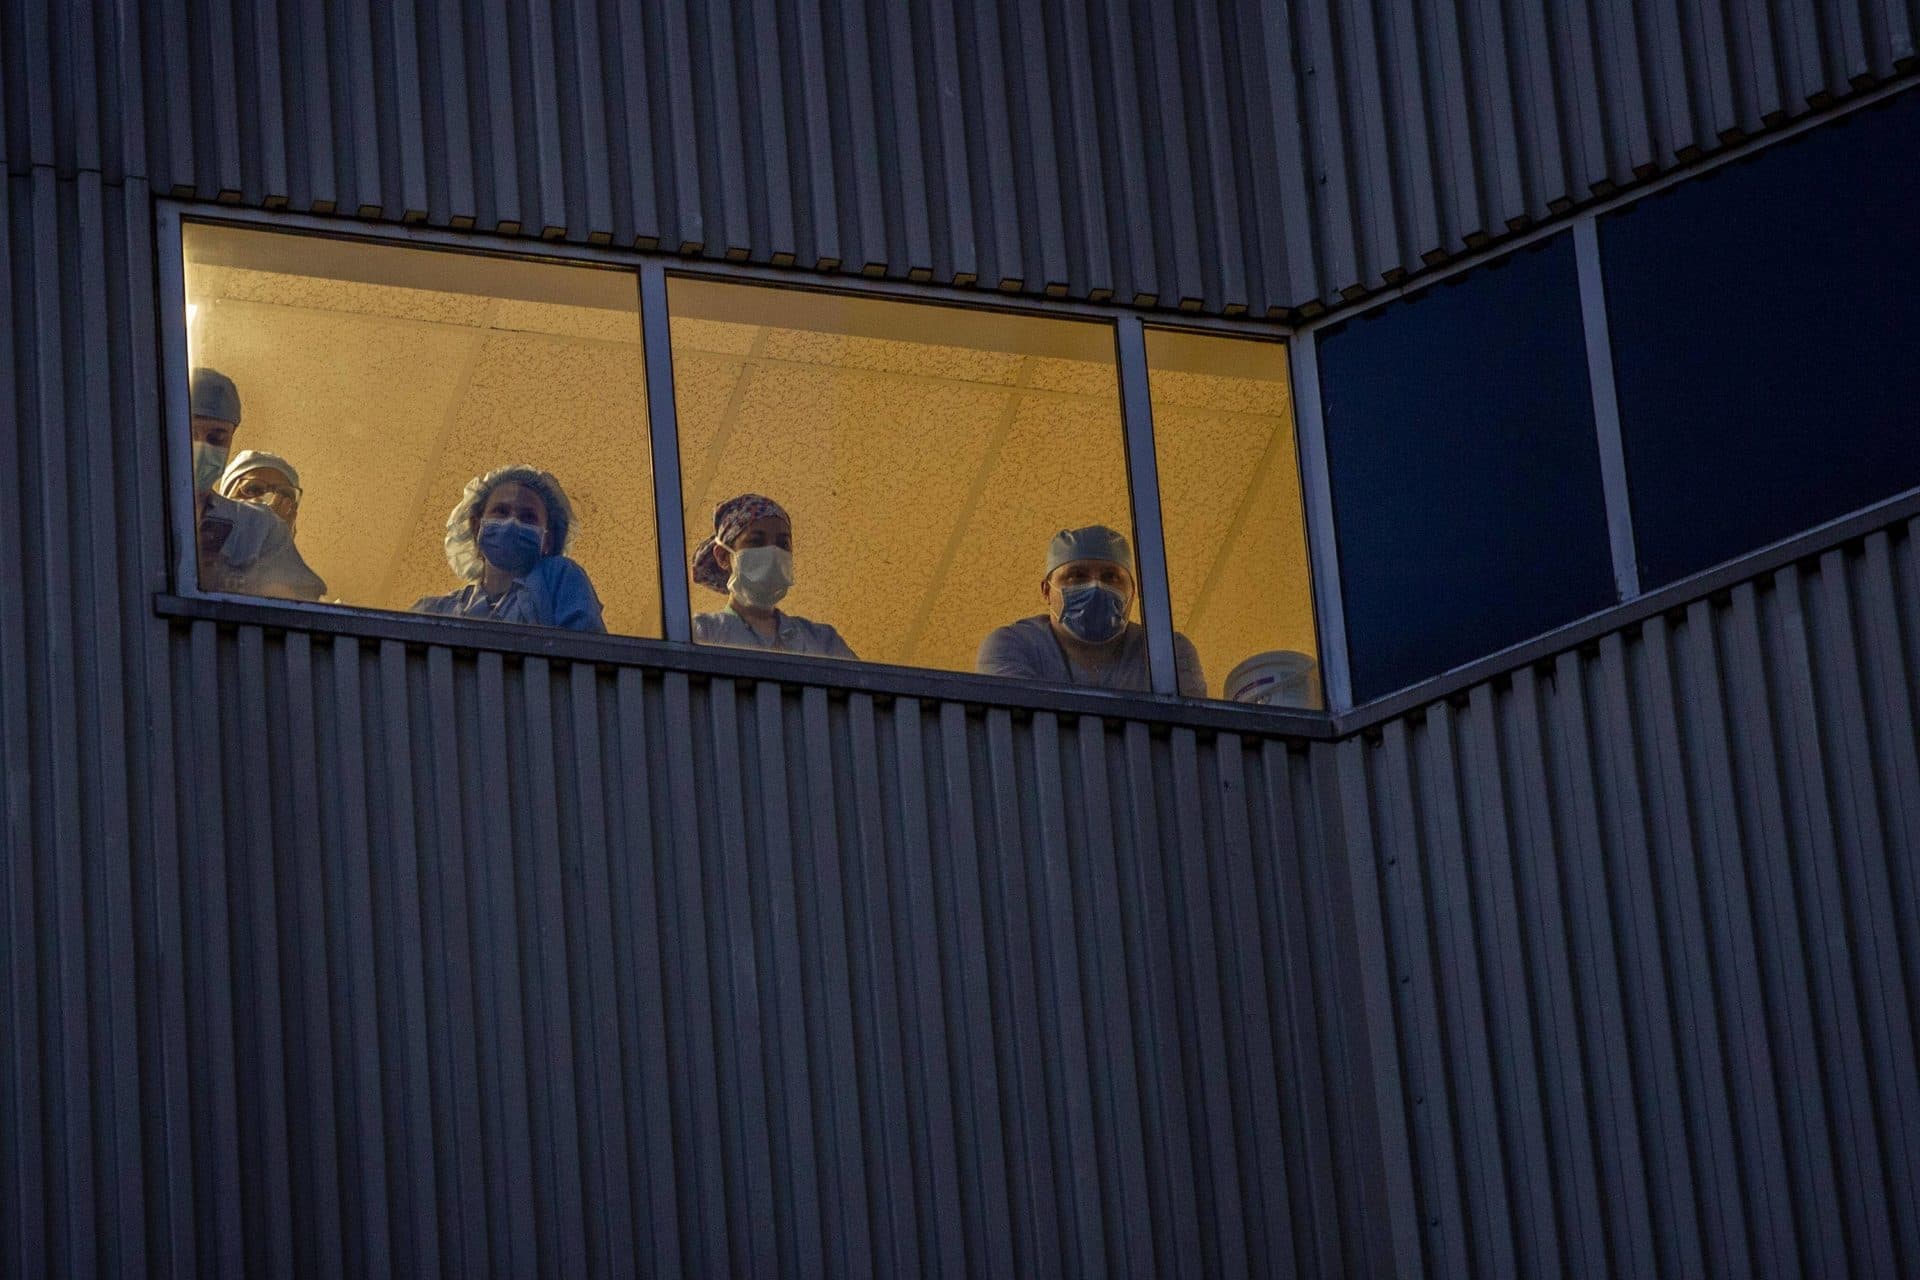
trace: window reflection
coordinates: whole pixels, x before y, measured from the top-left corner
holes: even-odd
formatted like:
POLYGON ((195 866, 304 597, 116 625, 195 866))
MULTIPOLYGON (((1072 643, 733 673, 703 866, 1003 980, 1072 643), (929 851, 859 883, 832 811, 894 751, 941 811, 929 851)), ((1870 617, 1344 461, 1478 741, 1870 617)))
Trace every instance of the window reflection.
POLYGON ((1171 604, 1176 630, 1187 635, 1216 682, 1196 694, 1273 706, 1315 710, 1323 704, 1286 347, 1278 343, 1148 329, 1146 343, 1171 604))
POLYGON ((657 636, 659 600, 637 290, 630 272, 188 223, 184 235, 192 381, 194 485, 201 589, 657 636))
POLYGON ((1144 690, 1148 687, 1135 590, 1128 587, 1117 629, 1097 666, 1060 647, 1045 620, 1060 596, 1047 586, 1052 542, 1061 531, 1105 527, 1124 545, 1131 536, 1130 506, 1111 329, 1107 325, 675 278, 669 288, 677 413, 685 490, 695 638, 704 642, 962 671, 976 671, 984 640, 1008 623, 1040 627, 1057 665, 1002 674, 1144 690), (1103 660, 1137 644, 1138 663, 1103 660))

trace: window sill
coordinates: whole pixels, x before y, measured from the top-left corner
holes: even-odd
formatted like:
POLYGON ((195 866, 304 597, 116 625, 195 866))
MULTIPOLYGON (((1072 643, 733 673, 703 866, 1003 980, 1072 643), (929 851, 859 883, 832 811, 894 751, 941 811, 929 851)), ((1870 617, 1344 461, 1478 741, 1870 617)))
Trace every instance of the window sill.
POLYGON ((1352 736, 1421 707, 1448 699, 1492 678, 1544 662, 1566 652, 1596 643, 1601 637, 1637 626, 1650 618, 1673 612, 1804 560, 1816 558, 1877 532, 1890 531, 1920 517, 1920 488, 1916 488, 1594 613, 1560 628, 1378 698, 1333 717, 1334 738, 1352 736))
POLYGON ((634 637, 591 635, 519 625, 230 596, 161 594, 154 597, 155 614, 164 618, 377 640, 617 667, 640 667, 701 677, 819 687, 886 698, 921 698, 999 709, 1146 722, 1169 727, 1306 740, 1330 740, 1334 735, 1334 719, 1326 714, 1197 701, 1171 696, 1075 689, 969 674, 741 651, 634 637))

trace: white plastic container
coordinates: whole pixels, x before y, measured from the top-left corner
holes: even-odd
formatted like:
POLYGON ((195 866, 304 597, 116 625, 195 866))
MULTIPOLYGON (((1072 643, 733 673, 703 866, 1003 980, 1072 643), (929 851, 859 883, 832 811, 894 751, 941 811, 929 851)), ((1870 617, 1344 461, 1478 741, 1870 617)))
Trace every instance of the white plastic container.
POLYGON ((1253 655, 1238 664, 1226 678, 1223 691, 1228 700, 1266 706, 1318 711, 1322 705, 1315 658, 1297 651, 1277 650, 1253 655))

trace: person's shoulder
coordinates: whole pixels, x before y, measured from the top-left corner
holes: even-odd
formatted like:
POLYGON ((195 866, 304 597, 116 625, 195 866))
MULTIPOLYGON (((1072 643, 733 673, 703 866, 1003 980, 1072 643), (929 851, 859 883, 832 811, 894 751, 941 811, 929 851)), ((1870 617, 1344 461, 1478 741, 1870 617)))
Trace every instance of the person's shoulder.
POLYGON ((693 614, 691 621, 692 638, 697 642, 710 642, 724 633, 727 617, 732 616, 724 611, 716 611, 693 614))
POLYGON ((447 594, 422 596, 410 608, 411 612, 427 614, 447 614, 459 612, 465 593, 470 589, 464 587, 447 594))
POLYGON ((1015 620, 1001 625, 988 632, 981 642, 977 654, 976 666, 981 667, 1017 655, 1030 660, 1034 654, 1043 651, 1045 642, 1050 638, 1050 618, 1043 614, 1015 620))
POLYGON ((1175 631, 1173 637, 1173 646, 1177 658, 1183 661, 1188 661, 1197 664, 1199 660, 1196 645, 1183 633, 1175 631))
POLYGON ((549 582, 581 582, 590 584, 590 578, 583 566, 570 557, 563 555, 547 556, 536 565, 535 572, 541 575, 549 582))
POLYGON ((1046 638, 1050 631, 1051 620, 1047 614, 1037 614, 1000 625, 987 634, 989 640, 999 637, 1008 640, 1029 640, 1046 638))

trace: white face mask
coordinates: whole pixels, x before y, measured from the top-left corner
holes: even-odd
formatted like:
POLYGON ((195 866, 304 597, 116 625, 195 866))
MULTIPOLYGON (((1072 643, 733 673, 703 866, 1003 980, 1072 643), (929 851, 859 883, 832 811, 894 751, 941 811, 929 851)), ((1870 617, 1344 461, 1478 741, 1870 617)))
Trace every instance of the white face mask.
POLYGON ((753 607, 770 608, 787 595, 793 581, 791 551, 770 545, 732 551, 732 567, 728 583, 729 592, 736 601, 753 607))

